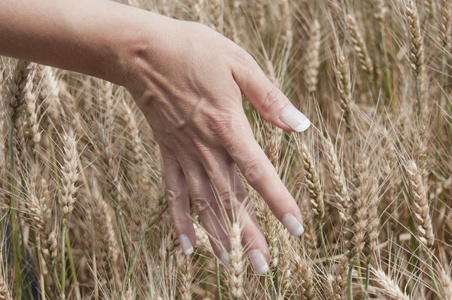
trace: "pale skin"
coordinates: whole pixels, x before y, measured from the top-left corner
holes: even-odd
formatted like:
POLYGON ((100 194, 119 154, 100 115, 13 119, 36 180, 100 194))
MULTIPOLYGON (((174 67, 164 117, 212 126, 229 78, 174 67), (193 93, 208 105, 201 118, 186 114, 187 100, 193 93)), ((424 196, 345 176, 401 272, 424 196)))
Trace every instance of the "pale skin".
MULTIPOLYGON (((191 254, 196 243, 189 205, 194 206, 203 225, 211 236, 211 243, 216 255, 224 261, 230 248, 228 235, 221 209, 225 209, 230 219, 247 197, 247 192, 236 170, 236 164, 249 183, 264 199, 275 215, 294 236, 302 233, 302 218, 298 206, 255 139, 242 107, 242 93, 248 98, 265 119, 286 131, 303 130, 309 126, 307 119, 297 111, 283 93, 272 84, 249 54, 231 41, 205 26, 194 22, 180 21, 106 0, 43 0, 37 1, 15 0, 1 0, 0 5, 0 54, 95 76, 125 87, 133 97, 154 131, 162 153, 167 199, 174 229, 186 254, 191 254)), ((257 273, 264 273, 268 270, 269 252, 267 244, 252 209, 238 215, 243 229, 243 244, 257 273)))

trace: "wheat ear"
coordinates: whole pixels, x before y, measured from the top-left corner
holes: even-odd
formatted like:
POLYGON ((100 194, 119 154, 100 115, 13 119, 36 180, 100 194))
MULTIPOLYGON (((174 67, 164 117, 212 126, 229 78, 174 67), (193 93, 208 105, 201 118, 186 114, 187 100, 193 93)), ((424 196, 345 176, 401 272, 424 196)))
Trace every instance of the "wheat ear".
POLYGON ((345 245, 348 250, 348 256, 351 263, 355 264, 357 261, 357 257, 363 250, 365 243, 365 237, 368 219, 367 218, 367 192, 369 177, 368 178, 369 160, 366 156, 361 156, 358 160, 356 167, 357 179, 355 185, 354 204, 349 207, 348 218, 346 228, 347 228, 346 235, 346 241, 345 245))
POLYGON ((205 0, 196 0, 194 4, 192 9, 193 17, 194 21, 201 23, 205 23, 206 20, 205 19, 204 13, 205 9, 205 0))
POLYGON ((3 278, 3 276, 1 272, 0 273, 0 299, 3 300, 8 300, 13 299, 11 296, 11 294, 7 284, 3 278))
POLYGON ((443 299, 446 300, 452 300, 452 280, 450 272, 451 271, 447 272, 446 271, 444 268, 440 268, 440 271, 439 280, 441 284, 443 299))
POLYGON ((68 129, 66 133, 63 134, 63 138, 64 150, 63 155, 64 163, 62 167, 62 177, 63 185, 62 196, 60 200, 62 207, 64 217, 68 217, 71 213, 74 207, 75 199, 75 193, 77 190, 76 183, 78 179, 79 175, 78 168, 78 158, 77 143, 72 129, 68 129))
POLYGON ((290 4, 288 0, 283 0, 279 1, 282 20, 283 25, 282 27, 283 31, 282 35, 282 39, 284 43, 287 53, 289 53, 292 47, 293 41, 293 20, 292 11, 290 7, 290 4))
POLYGON ((406 15, 408 23, 408 29, 410 37, 410 64, 415 76, 416 82, 416 90, 418 105, 418 114, 421 115, 421 106, 424 93, 424 57, 423 40, 421 35, 420 28, 418 12, 415 2, 412 0, 408 0, 406 3, 406 15))
MULTIPOLYGON (((26 119, 25 128, 25 132, 26 136, 30 139, 29 142, 29 146, 32 147, 40 142, 41 136, 39 130, 39 122, 37 112, 37 97, 38 99, 37 91, 33 87, 33 81, 29 79, 29 83, 30 87, 27 90, 25 96, 25 103, 24 108, 26 119)), ((33 74, 36 74, 37 68, 36 64, 30 64, 33 74)))
POLYGON ((363 38, 361 33, 360 33, 356 24, 356 20, 354 16, 349 13, 346 17, 346 22, 350 36, 350 38, 356 52, 357 52, 361 65, 362 69, 372 77, 373 71, 373 65, 363 38))
POLYGON ((211 4, 212 17, 211 24, 212 29, 213 29, 220 33, 223 33, 223 10, 224 6, 222 0, 211 0, 210 4, 211 4))
POLYGON ((306 84, 308 88, 309 93, 314 93, 317 89, 319 68, 320 66, 320 57, 321 35, 321 30, 320 24, 316 18, 312 24, 310 28, 310 36, 306 54, 307 59, 306 78, 306 84))
POLYGON ((266 33, 267 27, 267 22, 266 22, 268 1, 266 0, 258 0, 254 2, 255 8, 255 19, 259 29, 263 35, 266 33))
POLYGON ((350 76, 350 68, 348 62, 345 57, 342 50, 339 47, 336 65, 336 72, 337 84, 339 92, 340 97, 340 105, 342 109, 343 113, 343 118, 348 131, 350 131, 351 121, 351 112, 352 98, 350 76))
POLYGON ((243 299, 244 295, 244 282, 246 266, 243 246, 242 245, 242 241, 241 230, 240 225, 236 222, 232 223, 230 243, 231 241, 231 251, 229 257, 229 264, 228 281, 230 294, 233 299, 243 299))
POLYGON ((451 35, 452 17, 452 1, 450 0, 441 0, 441 13, 439 27, 439 38, 441 46, 447 54, 450 48, 451 35))
POLYGON ((305 143, 301 141, 297 143, 300 152, 303 164, 305 177, 309 193, 312 210, 318 221, 319 222, 323 222, 325 211, 324 202, 318 175, 315 169, 312 157, 305 143))
POLYGON ((397 191, 396 187, 400 182, 400 177, 398 169, 398 160, 395 147, 392 140, 389 137, 388 133, 385 129, 383 136, 383 140, 385 147, 385 156, 389 159, 383 170, 383 177, 388 187, 382 199, 383 207, 387 215, 391 229, 394 230, 396 229, 397 221, 399 217, 398 215, 397 196, 397 191))
POLYGON ((347 189, 347 185, 346 181, 342 167, 339 163, 335 149, 333 144, 329 136, 328 136, 323 139, 323 143, 324 153, 330 173, 337 202, 337 206, 340 215, 343 222, 345 222, 348 209, 351 204, 347 189))
POLYGON ((119 281, 117 269, 115 267, 118 255, 119 246, 118 246, 115 232, 113 228, 112 222, 108 206, 102 197, 100 187, 95 177, 93 177, 91 181, 92 185, 91 193, 92 201, 92 210, 93 231, 96 238, 96 245, 95 245, 97 265, 99 266, 99 272, 107 286, 111 287, 114 278, 119 281))
POLYGON ((294 278, 300 278, 300 281, 293 281, 293 286, 301 284, 301 289, 303 298, 301 299, 306 299, 310 300, 312 299, 316 299, 315 291, 314 276, 312 265, 312 261, 309 260, 309 258, 301 257, 298 252, 294 252, 289 259, 290 260, 294 270, 293 274, 294 278))
POLYGON ((408 0, 406 3, 406 15, 408 23, 408 30, 410 35, 411 47, 410 49, 411 53, 410 58, 411 66, 417 77, 421 77, 424 65, 424 59, 423 42, 420 30, 418 11, 415 2, 412 0, 408 0))
POLYGON ((229 28, 229 36, 232 41, 240 45, 241 43, 240 33, 242 32, 239 28, 241 22, 240 21, 240 8, 241 4, 240 0, 232 0, 234 1, 230 1, 229 9, 230 11, 228 17, 228 22, 227 24, 229 28))
POLYGON ((412 205, 413 219, 415 223, 417 235, 424 246, 430 249, 434 244, 434 237, 432 223, 430 216, 426 188, 425 188, 421 173, 417 165, 414 161, 409 161, 407 164, 406 169, 411 190, 413 199, 412 200, 412 205))
POLYGON ((375 274, 376 281, 386 295, 393 299, 400 300, 410 300, 410 297, 400 289, 399 285, 382 270, 380 269, 374 271, 374 276, 375 274))
POLYGON ((180 284, 178 288, 179 290, 181 300, 192 300, 192 291, 194 287, 193 284, 194 275, 193 256, 188 256, 182 253, 178 253, 177 258, 179 265, 180 280, 180 284))

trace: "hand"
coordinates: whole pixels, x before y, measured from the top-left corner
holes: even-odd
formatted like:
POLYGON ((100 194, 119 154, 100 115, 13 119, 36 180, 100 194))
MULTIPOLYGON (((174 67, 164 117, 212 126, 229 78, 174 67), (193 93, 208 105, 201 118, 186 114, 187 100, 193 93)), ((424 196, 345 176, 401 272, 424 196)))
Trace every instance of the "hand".
POLYGON ((278 219, 295 235, 302 235, 302 218, 296 203, 279 178, 273 167, 255 140, 242 108, 242 92, 266 119, 282 129, 301 131, 309 127, 309 122, 266 77, 251 56, 228 39, 200 24, 175 20, 111 1, 97 0, 48 0, 44 1, 4 0, 0 2, 0 39, 9 42, 0 44, 0 54, 10 56, 96 76, 124 86, 129 90, 153 129, 162 152, 168 204, 173 224, 185 254, 190 254, 195 244, 195 235, 190 216, 190 199, 210 237, 215 254, 224 260, 230 245, 220 207, 224 207, 231 220, 236 213, 242 227, 243 243, 253 266, 260 274, 268 270, 269 253, 265 238, 252 211, 238 214, 238 209, 247 199, 246 190, 235 168, 236 164, 253 188, 262 196, 278 219))
MULTIPOLYGON (((303 131, 309 127, 309 122, 267 78, 251 56, 229 40, 205 26, 195 23, 178 21, 162 17, 161 22, 164 29, 159 38, 153 37, 152 46, 144 46, 132 60, 135 72, 128 87, 155 133, 163 158, 167 198, 174 228, 184 252, 190 255, 195 244, 195 234, 190 215, 190 199, 205 229, 209 232, 214 253, 224 261, 230 248, 228 235, 221 211, 223 206, 230 219, 247 198, 247 192, 235 168, 235 163, 252 187, 263 197, 276 217, 283 223, 293 235, 303 234, 302 218, 296 203, 279 178, 277 173, 256 141, 242 107, 242 92, 266 119, 282 129, 303 131)), ((238 217, 242 225, 243 243, 257 273, 265 273, 268 269, 269 253, 265 238, 252 211, 248 209, 238 217)))

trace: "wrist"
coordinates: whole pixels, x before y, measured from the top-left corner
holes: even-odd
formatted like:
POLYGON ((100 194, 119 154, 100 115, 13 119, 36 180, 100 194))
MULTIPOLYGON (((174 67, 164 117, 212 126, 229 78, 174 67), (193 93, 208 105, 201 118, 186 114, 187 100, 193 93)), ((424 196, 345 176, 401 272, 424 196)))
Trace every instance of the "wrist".
POLYGON ((181 31, 185 27, 180 25, 181 21, 169 18, 161 15, 146 11, 132 8, 136 16, 130 18, 130 28, 129 33, 123 32, 125 39, 122 43, 115 43, 114 47, 118 58, 117 62, 116 74, 118 81, 114 82, 127 88, 135 98, 141 98, 149 88, 160 81, 159 76, 169 69, 171 65, 184 63, 183 54, 188 47, 189 39, 183 39, 185 35, 181 31))

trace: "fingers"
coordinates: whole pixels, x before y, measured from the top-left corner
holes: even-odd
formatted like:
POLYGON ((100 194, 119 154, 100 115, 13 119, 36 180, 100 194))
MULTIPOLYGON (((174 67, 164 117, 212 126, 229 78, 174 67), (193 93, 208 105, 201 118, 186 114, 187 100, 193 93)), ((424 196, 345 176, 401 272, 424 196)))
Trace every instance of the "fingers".
POLYGON ((292 130, 301 132, 309 128, 310 122, 306 116, 300 112, 280 90, 272 84, 253 58, 247 52, 239 51, 241 53, 233 66, 233 75, 236 82, 244 94, 253 104, 266 120, 285 130, 292 130))
POLYGON ((226 225, 220 208, 214 194, 211 182, 202 165, 192 160, 185 160, 183 163, 188 185, 190 192, 191 204, 195 209, 203 226, 208 233, 210 242, 214 253, 226 264, 226 260, 227 254, 230 250, 230 243, 226 225))
POLYGON ((274 214, 284 225, 293 236, 300 236, 304 231, 302 224, 302 217, 297 204, 279 177, 279 176, 263 151, 255 140, 250 127, 240 137, 236 136, 234 141, 229 141, 234 144, 224 147, 229 150, 229 154, 238 166, 248 182, 264 199, 274 214))
MULTIPOLYGON (((175 230, 179 237, 182 248, 183 246, 184 235, 190 238, 194 235, 192 223, 189 217, 189 210, 187 198, 187 185, 190 191, 191 200, 205 229, 207 230, 214 253, 227 265, 228 254, 231 250, 230 241, 228 234, 227 225, 224 217, 240 225, 242 243, 253 267, 259 275, 268 272, 268 264, 270 256, 265 236, 261 230, 253 211, 247 202, 247 192, 235 168, 233 161, 224 153, 213 155, 209 152, 203 165, 192 160, 182 159, 186 176, 182 175, 180 164, 166 154, 164 158, 165 172, 171 172, 172 175, 166 177, 169 207, 175 230), (188 227, 190 231, 186 232, 188 227)), ((193 251, 187 251, 183 248, 185 254, 189 254, 193 251)))
POLYGON ((192 254, 194 250, 193 246, 196 240, 195 233, 190 215, 190 211, 189 194, 185 177, 179 163, 168 148, 162 147, 162 155, 164 167, 164 175, 166 187, 166 194, 169 212, 171 216, 172 223, 176 234, 178 238, 182 249, 186 255, 192 254))
POLYGON ((265 274, 268 270, 268 264, 270 257, 268 248, 265 236, 260 228, 252 207, 249 203, 246 189, 235 168, 233 161, 224 153, 214 153, 211 158, 207 160, 204 166, 216 190, 220 202, 220 206, 224 209, 232 223, 237 223, 241 228, 241 241, 255 271, 259 274, 265 274))

